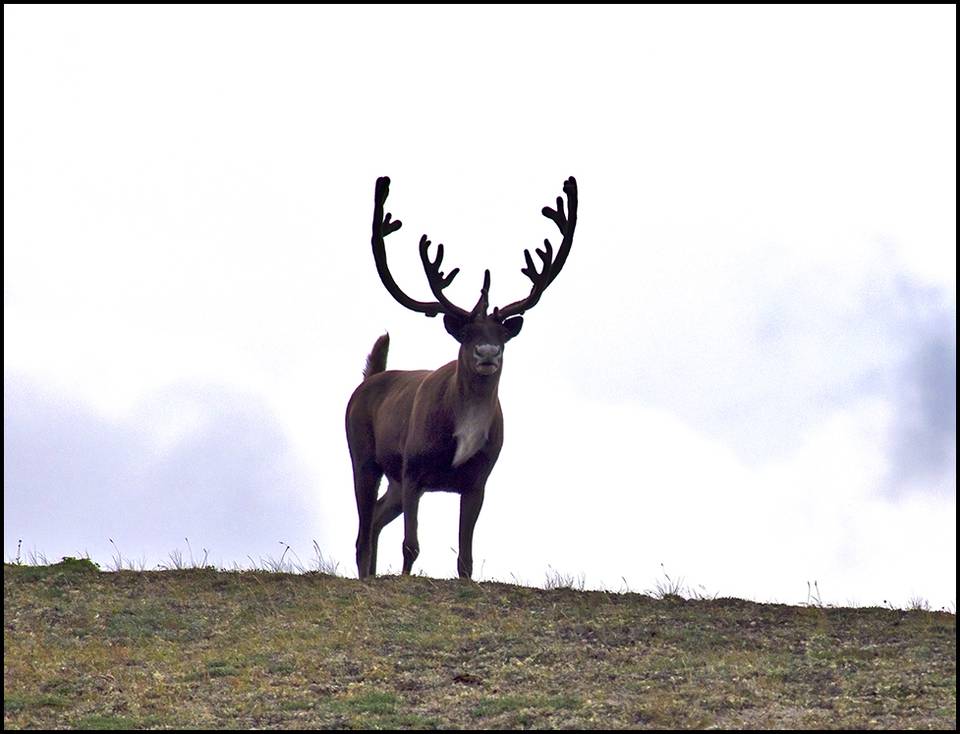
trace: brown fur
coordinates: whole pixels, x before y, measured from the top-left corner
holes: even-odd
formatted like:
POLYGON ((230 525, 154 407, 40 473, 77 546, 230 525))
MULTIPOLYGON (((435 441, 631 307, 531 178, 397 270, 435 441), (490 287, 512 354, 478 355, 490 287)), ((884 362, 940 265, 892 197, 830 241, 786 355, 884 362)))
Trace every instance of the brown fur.
MULTIPOLYGON (((346 432, 353 466, 360 525, 357 543, 358 572, 361 578, 375 574, 378 536, 383 527, 405 511, 416 508, 423 491, 449 491, 461 494, 461 515, 459 575, 469 577, 472 571, 472 534, 482 501, 486 481, 499 455, 503 439, 503 419, 498 396, 500 369, 493 375, 478 375, 471 365, 470 353, 477 341, 461 347, 459 359, 433 371, 408 371, 388 370, 369 375, 353 393, 346 410, 346 432), (383 474, 388 478, 387 492, 377 501, 377 490, 383 474), (471 444, 461 454, 459 462, 454 461, 463 440, 471 444)), ((416 539, 416 512, 411 512, 405 522, 404 573, 409 573, 419 549, 416 539)), ((489 342, 488 332, 503 329, 499 324, 491 324, 480 338, 489 342)))

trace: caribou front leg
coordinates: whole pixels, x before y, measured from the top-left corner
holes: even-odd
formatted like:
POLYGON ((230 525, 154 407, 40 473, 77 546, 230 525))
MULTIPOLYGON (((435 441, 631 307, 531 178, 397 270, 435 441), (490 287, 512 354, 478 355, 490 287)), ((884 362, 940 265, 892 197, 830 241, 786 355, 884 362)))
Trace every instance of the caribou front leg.
POLYGON ((482 506, 484 495, 484 486, 462 493, 460 503, 459 548, 458 562, 457 564, 459 577, 469 579, 472 575, 473 566, 472 547, 474 529, 482 506))

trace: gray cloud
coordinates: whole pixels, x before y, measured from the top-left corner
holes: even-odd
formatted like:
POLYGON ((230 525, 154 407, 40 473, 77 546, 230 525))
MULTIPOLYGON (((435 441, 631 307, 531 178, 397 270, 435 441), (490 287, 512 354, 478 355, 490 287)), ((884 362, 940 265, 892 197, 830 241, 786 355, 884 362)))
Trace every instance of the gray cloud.
POLYGON ((125 559, 165 560, 172 549, 186 550, 184 539, 188 539, 198 561, 207 548, 212 562, 229 563, 263 555, 280 556, 280 539, 300 548, 310 547, 310 508, 305 501, 310 488, 276 420, 256 397, 204 386, 181 385, 151 396, 130 422, 111 423, 82 404, 42 390, 23 378, 4 376, 4 536, 7 547, 21 537, 27 549, 35 547, 51 559, 88 552, 102 564, 115 552, 108 539, 113 538, 125 559), (155 435, 151 428, 169 426, 155 435))
POLYGON ((611 292, 626 294, 612 305, 632 325, 629 331, 586 330, 583 337, 586 347, 573 357, 579 361, 577 387, 597 398, 615 401, 628 397, 670 412, 733 447, 743 459, 759 464, 789 453, 806 434, 832 413, 874 398, 884 401, 893 413, 884 449, 892 465, 883 492, 945 491, 956 471, 956 310, 944 293, 906 276, 882 246, 857 270, 824 265, 791 272, 773 258, 719 273, 710 286, 690 295, 679 290, 665 296, 652 276, 630 274, 639 282, 612 284, 611 292), (675 311, 666 311, 664 303, 673 303, 675 311))
POLYGON ((917 334, 911 354, 899 370, 895 396, 895 422, 891 437, 893 464, 890 479, 892 492, 902 485, 937 486, 932 482, 947 473, 956 474, 956 420, 957 416, 955 314, 951 323, 944 313, 944 318, 938 319, 917 334))

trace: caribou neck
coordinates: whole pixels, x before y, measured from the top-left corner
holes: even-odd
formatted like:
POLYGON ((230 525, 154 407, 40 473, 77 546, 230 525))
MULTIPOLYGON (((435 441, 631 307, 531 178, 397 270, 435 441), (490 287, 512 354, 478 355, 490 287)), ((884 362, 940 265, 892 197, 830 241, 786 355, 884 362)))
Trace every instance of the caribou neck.
POLYGON ((455 376, 456 388, 456 401, 454 413, 454 435, 457 441, 457 447, 453 460, 453 466, 458 467, 469 459, 486 444, 496 413, 498 402, 499 371, 495 375, 485 376, 477 375, 458 363, 455 376))
POLYGON ((499 371, 492 375, 478 375, 458 361, 455 377, 457 402, 459 406, 486 404, 494 405, 498 398, 498 387, 500 375, 499 371))

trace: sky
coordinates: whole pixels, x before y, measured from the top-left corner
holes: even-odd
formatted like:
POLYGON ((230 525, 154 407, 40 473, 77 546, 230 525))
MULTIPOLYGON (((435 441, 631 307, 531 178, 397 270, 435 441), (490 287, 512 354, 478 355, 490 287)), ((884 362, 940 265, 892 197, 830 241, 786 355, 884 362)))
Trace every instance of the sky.
MULTIPOLYGON (((389 330, 391 369, 433 369, 456 357, 457 346, 439 322, 401 308, 377 278, 369 242, 375 178, 392 177, 387 209, 407 225, 387 241, 391 271, 408 295, 429 298, 416 246, 422 232, 445 245, 445 264, 462 268, 447 296, 468 309, 476 302, 485 267, 492 271, 491 305, 504 305, 528 293, 522 252, 557 234, 540 209, 555 202, 568 175, 579 182, 579 220, 570 258, 506 351, 500 389, 506 444, 490 479, 474 542, 475 578, 542 585, 551 574, 582 579, 586 588, 648 591, 667 575, 692 593, 804 604, 814 581, 823 603, 906 606, 916 600, 956 610, 956 7, 443 7, 4 6, 4 11, 4 557, 88 555, 107 568, 115 556, 151 569, 181 551, 231 569, 280 558, 288 546, 308 567, 315 543, 347 575, 355 575, 356 509, 343 423, 345 407, 376 337, 389 330)), ((457 497, 436 492, 420 502, 420 573, 456 576, 457 497)), ((380 570, 401 569, 401 521, 381 535, 380 570)))

